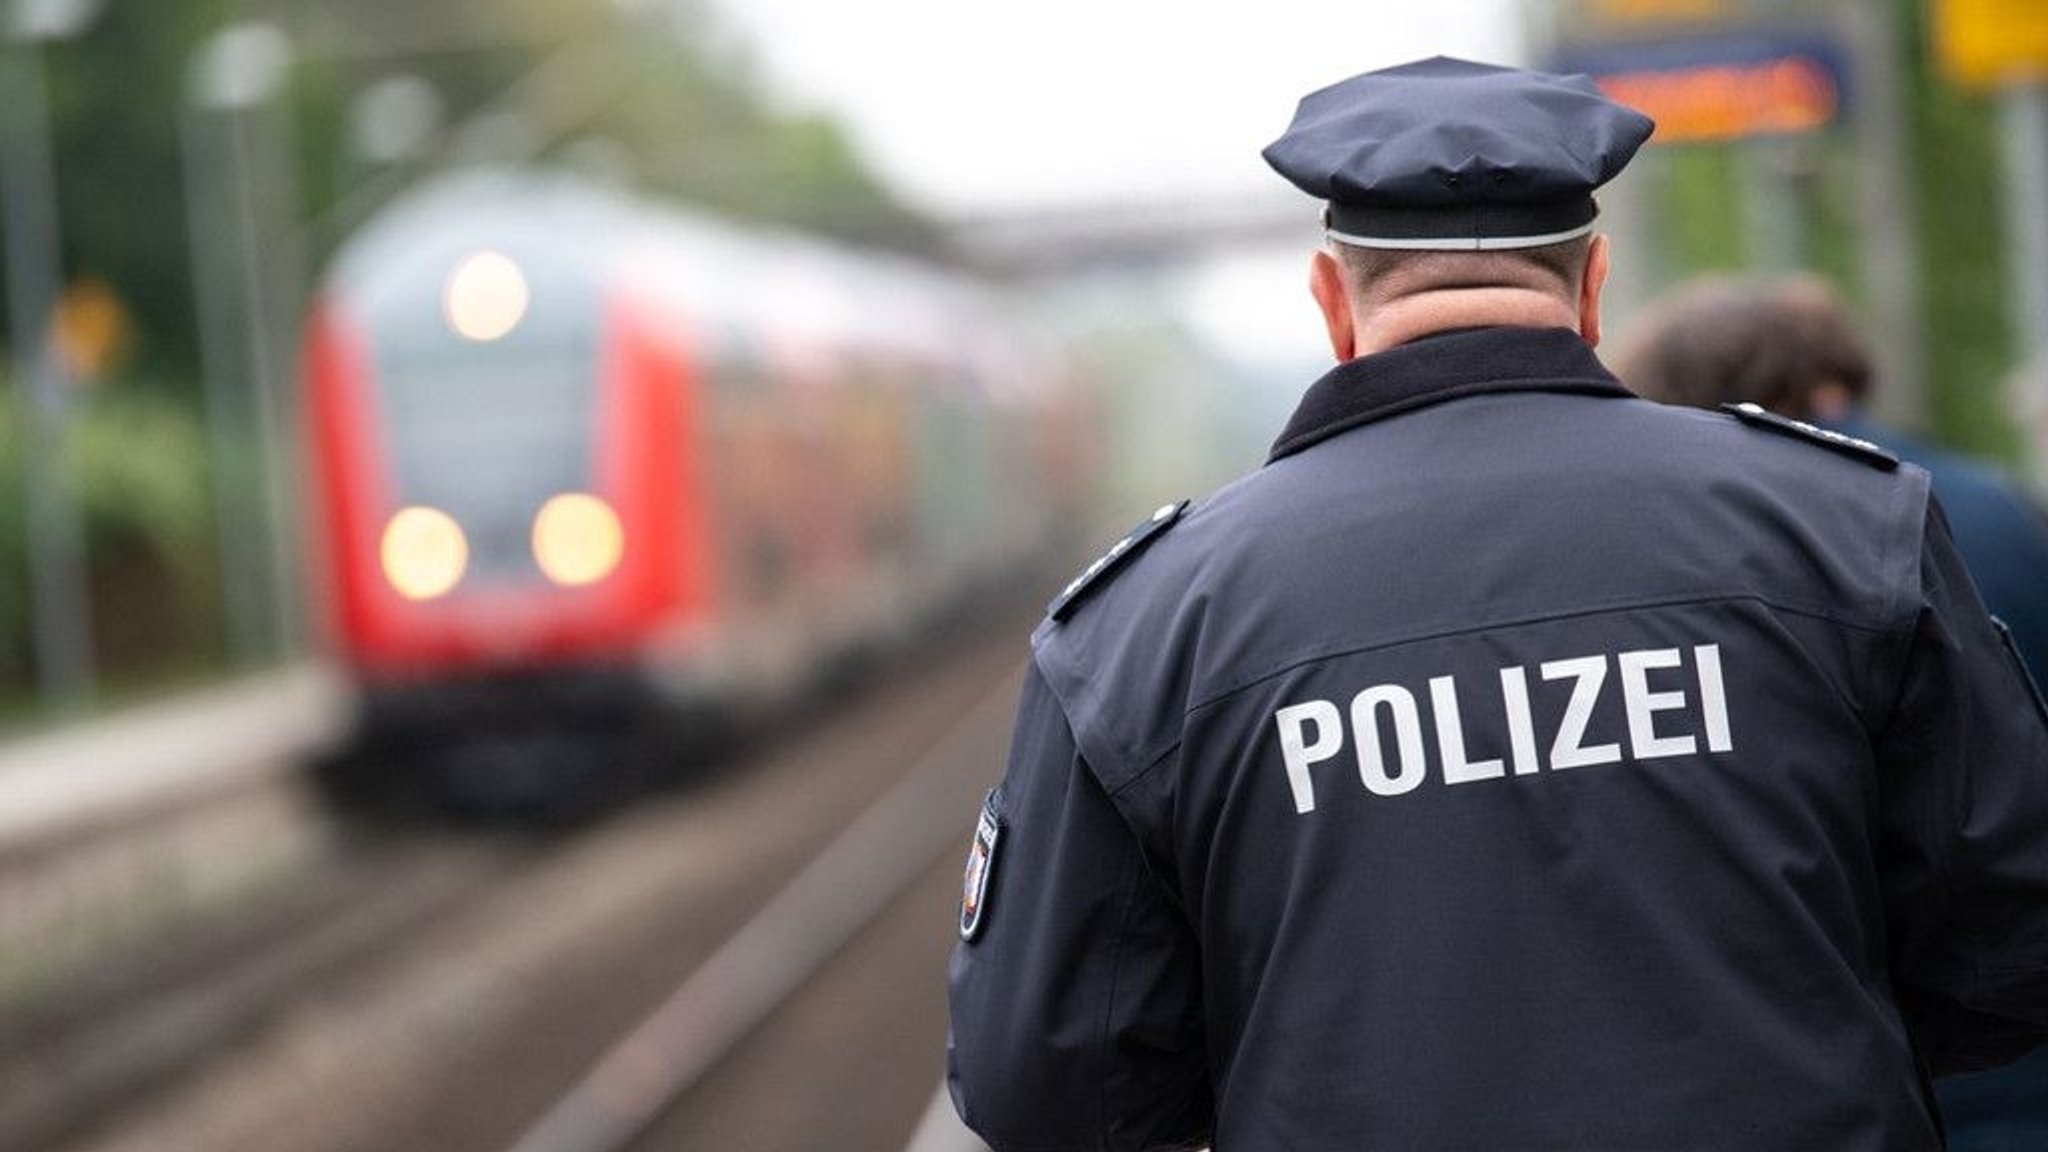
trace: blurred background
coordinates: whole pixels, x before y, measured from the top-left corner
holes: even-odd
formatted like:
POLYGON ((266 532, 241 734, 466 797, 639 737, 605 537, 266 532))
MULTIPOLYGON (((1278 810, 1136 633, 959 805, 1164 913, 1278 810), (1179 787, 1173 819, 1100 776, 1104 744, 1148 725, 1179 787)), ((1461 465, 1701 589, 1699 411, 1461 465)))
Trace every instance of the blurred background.
POLYGON ((2048 5, 2019 0, 1447 0, 1426 6, 1274 0, 1238 11, 1058 0, 1007 8, 918 0, 354 0, 0 0, 0 256, 6 261, 0 436, 0 1146, 184 1148, 970 1147, 942 1122, 943 971, 957 871, 980 792, 1000 770, 1009 692, 1037 608, 1123 526, 1252 468, 1328 355, 1304 282, 1318 211, 1258 160, 1304 93, 1359 71, 1436 53, 1586 72, 1660 121, 1654 142, 1602 199, 1617 251, 1608 326, 1621 340, 1657 298, 1705 273, 1817 274, 1846 301, 1877 359, 1876 416, 2041 490, 2048 411, 2048 5))

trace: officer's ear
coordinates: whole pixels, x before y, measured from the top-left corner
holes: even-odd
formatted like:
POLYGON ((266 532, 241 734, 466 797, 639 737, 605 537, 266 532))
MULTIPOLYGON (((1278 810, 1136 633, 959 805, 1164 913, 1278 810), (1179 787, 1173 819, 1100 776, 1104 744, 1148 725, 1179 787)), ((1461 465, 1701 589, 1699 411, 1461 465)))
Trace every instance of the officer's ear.
POLYGON ((1354 358, 1356 351, 1356 334, 1349 282, 1339 261, 1327 250, 1318 250, 1312 256, 1309 287, 1323 315, 1332 350, 1337 362, 1344 362, 1354 358))
POLYGON ((1579 329, 1583 339, 1591 346, 1597 347, 1601 337, 1600 305, 1602 292, 1609 270, 1608 237, 1602 233, 1591 237, 1582 274, 1578 304, 1579 316, 1579 329))

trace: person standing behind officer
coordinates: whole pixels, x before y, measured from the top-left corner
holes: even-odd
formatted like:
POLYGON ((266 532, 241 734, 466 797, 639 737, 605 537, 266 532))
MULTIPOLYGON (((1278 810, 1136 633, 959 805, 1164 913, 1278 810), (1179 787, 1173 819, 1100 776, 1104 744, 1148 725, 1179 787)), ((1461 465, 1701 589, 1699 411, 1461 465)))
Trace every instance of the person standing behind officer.
POLYGON ((1592 197, 1649 136, 1649 120, 1604 98, 1589 80, 1436 58, 1355 77, 1310 95, 1266 159, 1328 208, 1310 279, 1338 364, 1310 388, 1261 469, 1198 503, 1168 503, 1064 589, 1035 633, 1007 771, 974 825, 950 981, 949 1085, 961 1117, 996 1149, 1566 1149, 1917 1150, 1941 1147, 1927 1075, 2006 1061, 2048 1037, 2048 715, 1977 602, 1919 468, 1756 412, 1743 419, 1652 404, 1626 391, 1594 356, 1607 255, 1592 197))
MULTIPOLYGON (((1649 399, 1709 408, 1751 402, 1777 413, 1885 445, 1930 471, 1934 491, 1949 518, 1959 551, 1989 611, 2009 627, 2017 647, 2036 677, 2048 675, 2048 520, 2026 495, 1984 465, 1939 450, 1871 420, 1862 412, 1875 378, 1874 358, 1838 298, 1823 281, 1809 276, 1762 282, 1710 276, 1677 290, 1649 310, 1618 359, 1620 378, 1649 399)), ((2004 1069, 1938 1082, 1936 1092, 1956 1152, 2029 1152, 2048 1147, 2048 1048, 2004 1069)))

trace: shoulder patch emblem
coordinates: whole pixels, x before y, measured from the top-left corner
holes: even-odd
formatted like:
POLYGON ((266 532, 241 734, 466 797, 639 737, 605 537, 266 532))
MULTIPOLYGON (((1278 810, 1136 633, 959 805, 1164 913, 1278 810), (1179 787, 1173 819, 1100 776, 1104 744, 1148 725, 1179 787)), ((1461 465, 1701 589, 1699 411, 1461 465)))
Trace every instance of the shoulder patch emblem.
POLYGON ((984 800, 967 858, 963 879, 963 891, 958 930, 963 941, 972 942, 986 922, 990 881, 993 873, 997 848, 1000 842, 1001 824, 994 810, 995 792, 991 791, 984 800))
POLYGON ((1117 570, 1146 545, 1175 524, 1189 507, 1190 501, 1185 499, 1159 507, 1147 520, 1140 523, 1072 580, 1048 606, 1048 614, 1054 621, 1062 621, 1073 612, 1079 601, 1108 575, 1117 570))
POLYGON ((1754 403, 1722 404, 1722 409, 1751 425, 1808 440, 1888 471, 1897 469, 1899 457, 1875 443, 1771 412, 1754 403))

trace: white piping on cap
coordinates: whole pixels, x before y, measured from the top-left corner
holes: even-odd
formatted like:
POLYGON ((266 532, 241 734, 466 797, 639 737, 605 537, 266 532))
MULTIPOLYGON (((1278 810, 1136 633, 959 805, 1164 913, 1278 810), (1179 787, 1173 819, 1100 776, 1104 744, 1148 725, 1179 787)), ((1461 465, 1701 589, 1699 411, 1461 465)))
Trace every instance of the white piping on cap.
POLYGON ((1594 229, 1595 221, 1589 221, 1584 225, 1564 231, 1534 236, 1478 238, 1378 238, 1361 237, 1328 229, 1324 231, 1328 239, 1354 246, 1379 249, 1460 251, 1469 250, 1508 250, 1538 247, 1566 241, 1590 234, 1594 229))

